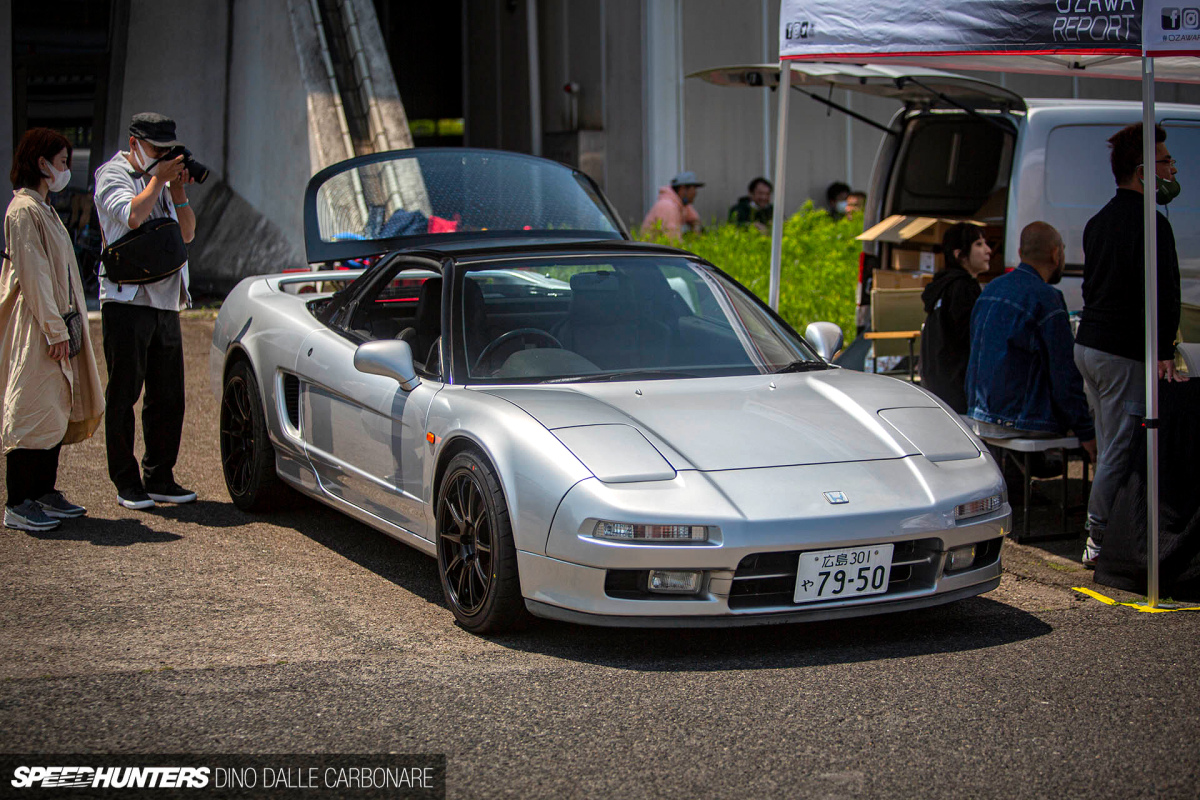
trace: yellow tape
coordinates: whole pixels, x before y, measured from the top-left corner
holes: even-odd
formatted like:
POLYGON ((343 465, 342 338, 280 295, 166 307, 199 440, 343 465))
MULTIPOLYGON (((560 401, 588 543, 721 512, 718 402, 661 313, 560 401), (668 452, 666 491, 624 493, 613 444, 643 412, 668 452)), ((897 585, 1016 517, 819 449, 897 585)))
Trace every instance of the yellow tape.
POLYGON ((1200 611, 1200 606, 1174 607, 1152 607, 1146 604, 1126 602, 1120 602, 1085 587, 1073 587, 1073 590, 1079 592, 1110 606, 1126 606, 1144 613, 1165 613, 1173 611, 1200 611))

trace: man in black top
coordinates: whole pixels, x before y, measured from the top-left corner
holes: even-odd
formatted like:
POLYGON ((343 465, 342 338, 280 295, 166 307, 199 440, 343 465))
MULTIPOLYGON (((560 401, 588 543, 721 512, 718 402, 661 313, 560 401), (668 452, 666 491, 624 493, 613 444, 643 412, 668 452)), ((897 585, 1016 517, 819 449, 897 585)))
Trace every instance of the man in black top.
MULTIPOLYGON (((1142 124, 1128 126, 1109 139, 1112 170, 1117 183, 1117 195, 1086 224, 1084 235, 1083 316, 1076 335, 1074 358, 1081 373, 1096 423, 1098 457, 1088 510, 1088 538, 1082 563, 1093 567, 1098 554, 1114 496, 1124 477, 1135 432, 1145 414, 1144 350, 1145 346, 1143 196, 1146 171, 1142 162, 1142 124)), ((1157 212, 1158 328, 1156 335, 1159 378, 1181 380, 1174 367, 1174 339, 1180 317, 1180 274, 1173 229, 1164 214, 1157 212)), ((1157 203, 1165 205, 1179 193, 1174 162, 1167 148, 1165 130, 1155 125, 1155 187, 1157 203)))

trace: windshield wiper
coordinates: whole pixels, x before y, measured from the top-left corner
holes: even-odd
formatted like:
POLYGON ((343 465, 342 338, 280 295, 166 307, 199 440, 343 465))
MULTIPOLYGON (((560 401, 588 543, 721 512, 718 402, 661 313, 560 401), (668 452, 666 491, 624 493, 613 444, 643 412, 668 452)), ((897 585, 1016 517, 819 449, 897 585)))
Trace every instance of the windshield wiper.
POLYGON ((544 383, 604 382, 625 380, 648 379, 663 379, 696 378, 701 376, 692 373, 684 372, 676 372, 660 370, 637 370, 633 371, 585 375, 551 379, 540 381, 544 383))
POLYGON ((830 368, 826 362, 818 360, 796 360, 773 371, 775 374, 814 371, 827 369, 830 368))

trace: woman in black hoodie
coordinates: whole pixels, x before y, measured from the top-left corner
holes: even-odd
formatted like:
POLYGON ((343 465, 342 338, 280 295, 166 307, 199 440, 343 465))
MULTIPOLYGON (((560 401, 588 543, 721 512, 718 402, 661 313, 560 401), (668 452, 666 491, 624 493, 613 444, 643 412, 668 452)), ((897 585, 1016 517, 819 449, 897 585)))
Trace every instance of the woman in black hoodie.
POLYGON ((949 229, 943 238, 942 251, 945 265, 921 294, 927 316, 922 333, 919 370, 922 386, 939 397, 961 415, 967 412, 964 382, 970 351, 970 318, 975 303, 982 292, 977 277, 988 270, 991 252, 981 227, 970 223, 959 223, 949 229))

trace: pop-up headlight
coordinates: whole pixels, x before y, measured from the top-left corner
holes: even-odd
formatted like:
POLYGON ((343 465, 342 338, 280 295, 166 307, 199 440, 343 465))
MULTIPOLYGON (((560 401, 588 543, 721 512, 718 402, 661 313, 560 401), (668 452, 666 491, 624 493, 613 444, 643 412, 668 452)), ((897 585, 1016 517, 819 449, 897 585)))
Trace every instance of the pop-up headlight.
POLYGON ((707 526, 679 525, 647 525, 602 521, 598 521, 592 534, 597 538, 621 541, 706 541, 708 537, 707 526))

